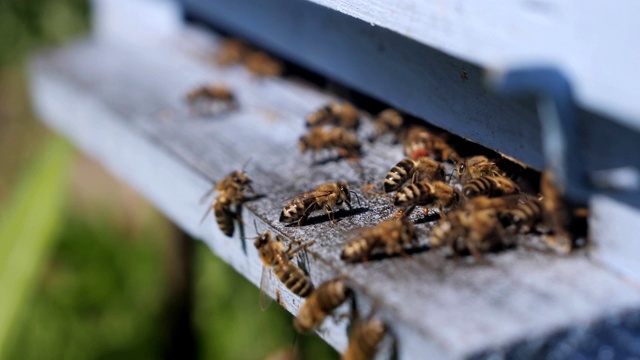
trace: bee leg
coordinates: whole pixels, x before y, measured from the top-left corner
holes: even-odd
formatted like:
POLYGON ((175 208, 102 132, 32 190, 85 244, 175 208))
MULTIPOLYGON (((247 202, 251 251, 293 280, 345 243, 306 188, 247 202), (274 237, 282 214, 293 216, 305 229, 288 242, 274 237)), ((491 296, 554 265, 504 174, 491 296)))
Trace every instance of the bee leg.
POLYGON ((332 223, 335 224, 336 222, 333 212, 332 208, 327 204, 326 206, 325 204, 325 211, 327 212, 332 223))
POLYGON ((307 219, 308 215, 307 213, 303 213, 303 214, 299 219, 297 222, 297 225, 298 227, 302 225, 303 222, 307 219))
POLYGON ((482 263, 486 264, 487 262, 478 248, 473 240, 467 242, 467 246, 474 259, 477 263, 482 263))

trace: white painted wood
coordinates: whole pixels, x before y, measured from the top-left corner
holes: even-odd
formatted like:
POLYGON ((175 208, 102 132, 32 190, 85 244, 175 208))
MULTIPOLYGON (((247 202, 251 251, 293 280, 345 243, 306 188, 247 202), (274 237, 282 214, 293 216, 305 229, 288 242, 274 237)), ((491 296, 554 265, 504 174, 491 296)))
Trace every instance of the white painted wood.
MULTIPOLYGON (((330 99, 328 95, 306 84, 283 79, 256 79, 241 68, 221 69, 202 59, 212 51, 218 40, 187 31, 160 45, 83 41, 37 58, 31 67, 33 97, 37 109, 44 121, 103 163, 112 172, 135 187, 181 228, 206 242, 212 250, 257 286, 262 267, 250 243, 247 256, 242 252, 238 236, 227 238, 216 229, 211 217, 202 225, 198 223, 207 206, 197 202, 214 181, 251 159, 246 171, 255 179, 255 190, 267 196, 245 205, 244 217, 249 225, 257 218, 259 230, 269 227, 289 239, 317 241, 309 250, 311 277, 315 283, 341 275, 356 289, 360 304, 378 304, 378 314, 389 323, 398 339, 401 358, 462 358, 537 341, 544 343, 555 331, 583 327, 614 314, 640 308, 640 289, 591 261, 582 250, 566 258, 524 249, 487 256, 489 266, 446 259, 436 252, 348 266, 339 260, 339 253, 351 230, 378 222, 393 211, 384 197, 368 199, 368 211, 344 218, 338 224, 324 223, 300 227, 285 227, 277 221, 283 200, 323 182, 343 178, 362 195, 361 185, 382 181, 387 170, 402 156, 400 147, 384 141, 366 145, 361 168, 347 161, 314 166, 295 151, 295 142, 303 132, 303 117, 330 99), (240 110, 215 118, 205 119, 191 118, 183 97, 189 89, 204 82, 227 83, 238 96, 240 110)), ((320 332, 337 350, 345 347, 344 324, 340 327, 329 327, 320 332)), ((283 307, 296 314, 300 301, 279 284, 283 307)), ((255 235, 251 224, 245 230, 247 237, 255 235)), ((371 127, 365 125, 359 135, 365 136, 371 127)), ((421 225, 422 234, 428 233, 429 225, 421 225)))
POLYGON ((591 213, 590 218, 590 238, 594 240, 594 249, 593 254, 594 258, 601 262, 606 266, 640 283, 640 210, 605 196, 595 195, 590 202, 591 213))
POLYGON ((640 130, 640 104, 636 96, 640 91, 640 72, 636 70, 640 60, 640 43, 637 38, 640 28, 637 16, 640 11, 640 3, 632 0, 618 1, 614 4, 604 0, 586 1, 576 0, 554 1, 546 0, 486 1, 358 0, 310 0, 316 3, 360 19, 374 26, 381 26, 460 58, 487 68, 502 68, 533 64, 552 64, 564 71, 574 84, 577 100, 585 107, 617 118, 626 125, 640 130))

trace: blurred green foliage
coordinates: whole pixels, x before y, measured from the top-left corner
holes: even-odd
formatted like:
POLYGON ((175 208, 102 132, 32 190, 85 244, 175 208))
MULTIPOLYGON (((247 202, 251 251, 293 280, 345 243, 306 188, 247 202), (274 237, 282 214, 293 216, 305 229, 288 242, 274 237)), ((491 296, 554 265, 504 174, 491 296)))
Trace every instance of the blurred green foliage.
POLYGON ((0 290, 0 357, 6 343, 11 341, 11 331, 16 325, 16 320, 19 316, 22 302, 29 298, 35 281, 45 260, 60 223, 66 191, 71 148, 61 140, 54 140, 44 148, 42 153, 27 170, 8 207, 0 216, 0 290))
POLYGON ((316 336, 297 336, 292 326, 292 316, 275 302, 266 311, 262 311, 258 305, 259 290, 218 259, 213 259, 205 245, 200 242, 196 256, 196 269, 195 298, 197 299, 194 314, 195 325, 198 330, 199 352, 203 359, 258 359, 282 349, 291 349, 295 341, 303 359, 328 359, 337 358, 337 353, 316 336))
POLYGON ((22 61, 24 55, 38 45, 57 43, 67 39, 71 36, 84 30, 88 29, 89 13, 89 3, 85 0, 1 0, 0 5, 0 67, 9 63, 22 61))

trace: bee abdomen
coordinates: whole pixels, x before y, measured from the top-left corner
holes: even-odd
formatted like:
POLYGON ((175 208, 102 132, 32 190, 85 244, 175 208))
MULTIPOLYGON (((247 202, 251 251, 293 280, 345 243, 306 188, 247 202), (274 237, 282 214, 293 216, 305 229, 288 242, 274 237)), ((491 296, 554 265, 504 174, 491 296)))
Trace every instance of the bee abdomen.
POLYGON ((301 297, 307 297, 313 290, 313 286, 310 279, 300 268, 289 262, 285 262, 276 267, 276 274, 282 283, 295 294, 301 297))
POLYGON ((375 239, 363 237, 358 237, 345 245, 341 254, 341 259, 345 261, 352 262, 362 261, 364 259, 369 255, 373 247, 375 239))
POLYGON ((481 195, 485 195, 491 197, 513 194, 519 192, 518 186, 509 179, 504 177, 497 177, 488 176, 482 177, 475 178, 469 181, 464 185, 463 190, 464 194, 469 197, 473 197, 481 195))
POLYGON ((384 189, 386 193, 398 190, 412 175, 415 167, 415 162, 409 159, 404 159, 398 163, 388 172, 384 182, 384 189))
POLYGON ((214 215, 219 228, 226 236, 231 237, 234 232, 233 213, 230 208, 231 204, 226 196, 219 196, 216 200, 213 206, 214 215))
POLYGON ((328 312, 332 311, 343 303, 346 299, 350 290, 346 286, 342 280, 337 279, 323 283, 317 290, 317 294, 319 306, 324 312, 328 312))
POLYGON ((532 225, 541 220, 542 216, 542 206, 539 201, 535 200, 532 200, 519 204, 514 208, 508 211, 507 216, 511 223, 519 226, 522 225, 532 225))
POLYGON ((342 358, 346 360, 350 360, 371 359, 375 355, 378 345, 382 340, 386 332, 386 327, 380 320, 374 319, 369 319, 357 326, 354 330, 348 346, 342 358))
POLYGON ((397 192, 394 199, 394 205, 402 207, 405 206, 411 206, 416 205, 424 200, 432 191, 431 187, 428 183, 424 182, 418 182, 410 185, 397 192))
POLYGON ((298 332, 307 333, 321 325, 326 316, 343 303, 349 295, 350 291, 340 279, 324 282, 308 297, 306 301, 300 309, 298 316, 294 321, 294 326, 298 332))
POLYGON ((291 203, 286 205, 285 206, 280 215, 279 221, 285 223, 290 223, 294 222, 298 220, 303 216, 304 208, 304 204, 300 201, 295 201, 291 203))

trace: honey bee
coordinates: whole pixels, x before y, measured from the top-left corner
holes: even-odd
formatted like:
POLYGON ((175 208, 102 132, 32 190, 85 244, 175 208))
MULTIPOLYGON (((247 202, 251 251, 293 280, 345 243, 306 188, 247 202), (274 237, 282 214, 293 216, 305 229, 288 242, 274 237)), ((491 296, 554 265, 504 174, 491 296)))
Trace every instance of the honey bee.
POLYGON ((246 43, 241 40, 237 39, 228 39, 222 43, 216 54, 215 61, 216 59, 216 63, 222 66, 229 66, 241 63, 248 53, 252 51, 250 47, 246 43))
POLYGON ((324 149, 331 150, 336 149, 340 157, 359 157, 361 145, 355 134, 343 128, 335 128, 327 129, 320 127, 310 129, 308 133, 300 138, 298 144, 300 152, 304 153, 311 150, 314 154, 324 149))
POLYGON ((400 187, 410 179, 412 179, 412 183, 414 183, 426 180, 430 181, 443 180, 445 179, 445 168, 441 163, 426 157, 421 157, 416 160, 408 159, 404 159, 395 165, 387 174, 384 183, 384 191, 387 193, 398 190, 400 187))
POLYGON ((378 136, 383 134, 389 132, 397 133, 402 126, 404 122, 402 115, 397 111, 393 109, 386 109, 378 114, 377 118, 374 121, 374 127, 378 136))
POLYGON ((502 177, 504 174, 497 166, 494 162, 490 161, 487 157, 481 155, 479 156, 475 156, 465 159, 460 163, 458 164, 457 171, 459 182, 465 183, 474 178, 486 176, 502 177))
POLYGON ((415 230, 413 224, 408 217, 403 216, 398 219, 390 219, 382 222, 374 227, 366 229, 352 240, 345 245, 341 254, 341 259, 348 262, 366 262, 373 251, 378 248, 383 248, 386 255, 391 256, 405 253, 404 247, 416 241, 415 230))
POLYGON ((350 337, 347 349, 342 356, 342 360, 364 360, 371 359, 375 356, 378 346, 383 339, 387 332, 387 327, 381 320, 373 318, 369 318, 358 323, 354 328, 350 337))
POLYGON ((262 296, 263 290, 268 282, 268 268, 272 268, 275 275, 291 292, 300 297, 307 297, 313 290, 313 285, 309 277, 301 268, 294 264, 291 260, 299 251, 313 244, 313 242, 307 243, 296 249, 286 248, 283 243, 283 238, 280 234, 274 237, 272 231, 265 231, 258 236, 254 242, 254 245, 258 251, 260 259, 263 263, 263 269, 260 288, 261 292, 260 304, 263 310, 266 306, 262 296))
POLYGON ((573 247, 573 240, 568 230, 573 219, 567 208, 562 195, 562 191, 556 186, 554 175, 551 171, 545 170, 542 174, 540 183, 542 196, 541 203, 543 211, 543 223, 548 227, 552 234, 545 234, 542 238, 550 247, 559 252, 565 254, 570 252, 573 247))
POLYGON ((543 213, 542 203, 538 199, 532 198, 528 198, 514 206, 514 207, 503 211, 500 216, 506 224, 515 226, 520 231, 525 232, 529 232, 533 226, 542 221, 543 213))
POLYGON ((215 188, 218 192, 223 193, 227 193, 231 194, 235 201, 239 201, 238 196, 242 197, 246 190, 254 191, 251 187, 252 181, 247 174, 243 171, 233 171, 216 184, 215 188))
POLYGON ((297 222, 299 227, 313 211, 324 209, 328 214, 332 222, 336 222, 333 213, 333 208, 340 205, 345 204, 352 210, 351 201, 351 194, 352 192, 344 181, 339 181, 335 183, 328 183, 320 185, 315 189, 311 191, 303 193, 292 198, 284 207, 280 215, 279 221, 283 223, 292 223, 297 222))
POLYGON ((244 65, 253 75, 263 77, 277 77, 281 76, 284 70, 284 64, 266 53, 262 52, 250 52, 244 59, 244 65))
POLYGON ((437 222, 433 229, 429 244, 433 247, 447 246, 456 254, 460 253, 463 249, 467 249, 476 258, 480 258, 482 253, 490 249, 499 242, 502 237, 503 228, 499 220, 499 211, 494 208, 482 208, 478 209, 472 205, 465 204, 461 209, 458 209, 447 214, 437 222))
POLYGON ((411 184, 397 192, 394 198, 394 205, 399 207, 408 208, 412 208, 416 206, 436 206, 441 212, 445 208, 449 208, 453 207, 461 201, 462 197, 458 190, 451 186, 441 181, 436 181, 432 182, 426 181, 422 181, 411 184))
POLYGON ((457 153, 447 142, 445 138, 441 136, 432 133, 424 127, 420 126, 412 126, 405 134, 403 143, 404 145, 405 155, 414 160, 423 157, 433 155, 437 160, 446 161, 452 160, 457 163, 461 161, 461 157, 457 153))
POLYGON ((218 226, 222 233, 229 237, 233 236, 234 230, 234 219, 237 219, 237 213, 231 209, 233 201, 226 193, 222 193, 213 201, 212 207, 214 214, 215 219, 218 226))
MULTIPOLYGON (((234 230, 234 219, 239 220, 239 212, 238 207, 244 202, 246 193, 253 190, 251 186, 252 181, 244 171, 234 171, 217 183, 213 190, 217 190, 219 194, 212 203, 209 210, 213 211, 216 222, 222 233, 229 237, 233 236, 234 230), (237 209, 232 209, 233 205, 237 209)), ((207 216, 208 212, 204 214, 207 216)))
POLYGON ((347 129, 356 129, 359 125, 360 118, 358 110, 352 105, 348 103, 340 103, 334 102, 328 104, 307 116, 306 123, 306 127, 315 127, 325 125, 333 125, 347 129))
POLYGON ((463 194, 468 197, 473 197, 481 195, 485 195, 491 197, 496 197, 506 195, 515 194, 520 191, 518 185, 508 178, 500 176, 483 176, 485 177, 480 177, 469 180, 463 187, 463 194))
POLYGON ((221 85, 204 85, 194 89, 187 94, 186 98, 192 109, 195 113, 208 115, 219 111, 233 110, 237 105, 236 98, 231 90, 225 86, 221 85))
POLYGON ((300 333, 308 333, 316 329, 321 325, 325 318, 346 300, 351 295, 351 291, 341 279, 336 279, 325 282, 319 286, 307 298, 305 302, 301 307, 297 317, 294 320, 294 328, 300 333))

